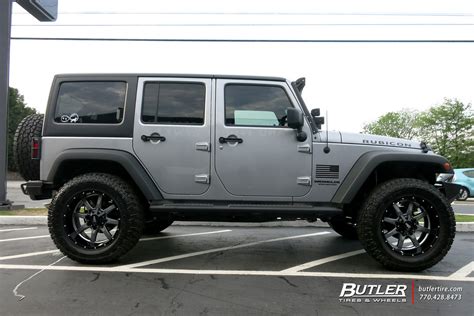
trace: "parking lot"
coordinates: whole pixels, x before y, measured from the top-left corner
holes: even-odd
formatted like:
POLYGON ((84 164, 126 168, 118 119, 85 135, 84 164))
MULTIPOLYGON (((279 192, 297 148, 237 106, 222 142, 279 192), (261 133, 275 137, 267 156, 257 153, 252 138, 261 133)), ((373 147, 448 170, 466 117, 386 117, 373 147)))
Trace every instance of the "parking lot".
POLYGON ((172 226, 158 236, 144 236, 136 247, 116 264, 96 266, 80 264, 66 258, 57 251, 49 236, 46 227, 0 226, 0 311, 1 315, 18 314, 154 314, 207 315, 242 314, 250 315, 281 314, 378 314, 390 311, 431 314, 471 315, 474 308, 472 297, 474 293, 474 233, 458 233, 452 249, 443 261, 425 272, 409 274, 387 271, 365 253, 359 242, 343 239, 329 229, 309 227, 230 227, 172 226), (402 301, 388 303, 339 301, 343 283, 386 285, 391 284, 407 285, 407 289, 402 301), (461 296, 451 300, 422 297, 423 290, 430 286, 454 288, 461 296))

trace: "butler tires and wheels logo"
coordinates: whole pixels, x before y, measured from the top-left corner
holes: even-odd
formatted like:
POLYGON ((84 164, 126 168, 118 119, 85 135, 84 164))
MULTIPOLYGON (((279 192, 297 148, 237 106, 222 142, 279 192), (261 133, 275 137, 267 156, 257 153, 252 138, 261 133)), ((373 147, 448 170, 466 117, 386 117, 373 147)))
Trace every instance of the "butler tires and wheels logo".
POLYGON ((339 298, 339 302, 344 303, 407 303, 407 285, 399 284, 389 284, 385 285, 377 284, 365 284, 347 283, 343 283, 339 298))

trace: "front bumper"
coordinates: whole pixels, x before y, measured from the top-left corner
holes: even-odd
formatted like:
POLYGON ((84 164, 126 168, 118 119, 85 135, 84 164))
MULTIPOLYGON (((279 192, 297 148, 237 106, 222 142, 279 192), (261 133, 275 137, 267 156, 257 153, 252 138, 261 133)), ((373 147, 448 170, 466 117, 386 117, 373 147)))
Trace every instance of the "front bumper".
POLYGON ((39 200, 48 199, 52 198, 53 188, 53 184, 49 182, 39 181, 29 181, 26 183, 21 184, 21 189, 25 195, 29 195, 32 200, 39 200))
POLYGON ((436 182, 435 185, 446 197, 450 204, 452 202, 459 196, 460 190, 462 186, 452 183, 446 182, 436 182))

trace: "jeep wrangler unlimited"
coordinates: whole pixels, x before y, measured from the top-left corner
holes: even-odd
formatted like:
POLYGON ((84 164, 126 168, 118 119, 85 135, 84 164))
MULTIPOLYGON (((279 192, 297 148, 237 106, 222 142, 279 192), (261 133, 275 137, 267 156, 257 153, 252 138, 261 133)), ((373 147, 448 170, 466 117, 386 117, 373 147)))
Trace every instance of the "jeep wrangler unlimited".
POLYGON ((449 250, 455 235, 455 220, 450 203, 460 190, 455 184, 436 182, 437 174, 454 172, 446 159, 433 153, 426 143, 371 135, 321 131, 324 120, 317 109, 309 112, 300 94, 305 84, 304 77, 292 83, 283 78, 209 75, 127 74, 57 75, 53 83, 45 116, 35 115, 25 118, 16 132, 15 153, 20 172, 28 182, 22 185, 23 191, 33 199, 53 198, 48 211, 48 223, 51 236, 58 248, 71 259, 85 263, 107 263, 122 257, 137 243, 143 232, 158 233, 172 224, 174 220, 263 221, 305 219, 326 221, 338 233, 347 238, 358 238, 368 253, 387 268, 405 271, 423 270, 439 262, 449 250))

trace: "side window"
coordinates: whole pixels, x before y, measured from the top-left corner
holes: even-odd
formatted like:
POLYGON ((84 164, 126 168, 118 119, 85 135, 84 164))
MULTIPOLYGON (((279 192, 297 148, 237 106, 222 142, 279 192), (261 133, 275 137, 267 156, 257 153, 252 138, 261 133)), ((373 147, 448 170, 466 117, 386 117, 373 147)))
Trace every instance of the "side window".
POLYGON ((277 127, 286 126, 286 109, 293 106, 285 90, 281 86, 261 85, 229 84, 225 86, 225 124, 229 126, 258 126, 277 127))
POLYGON ((474 178, 474 170, 466 170, 468 171, 464 171, 463 174, 470 178, 474 178))
POLYGON ((141 116, 142 122, 147 123, 175 124, 196 125, 204 125, 205 101, 205 85, 201 83, 153 82, 147 82, 144 86, 142 112, 141 116))
POLYGON ((99 82, 90 81, 92 82, 64 82, 60 85, 55 112, 55 116, 54 121, 58 123, 87 123, 110 124, 122 123, 125 103, 126 87, 126 82, 109 81, 99 82))

